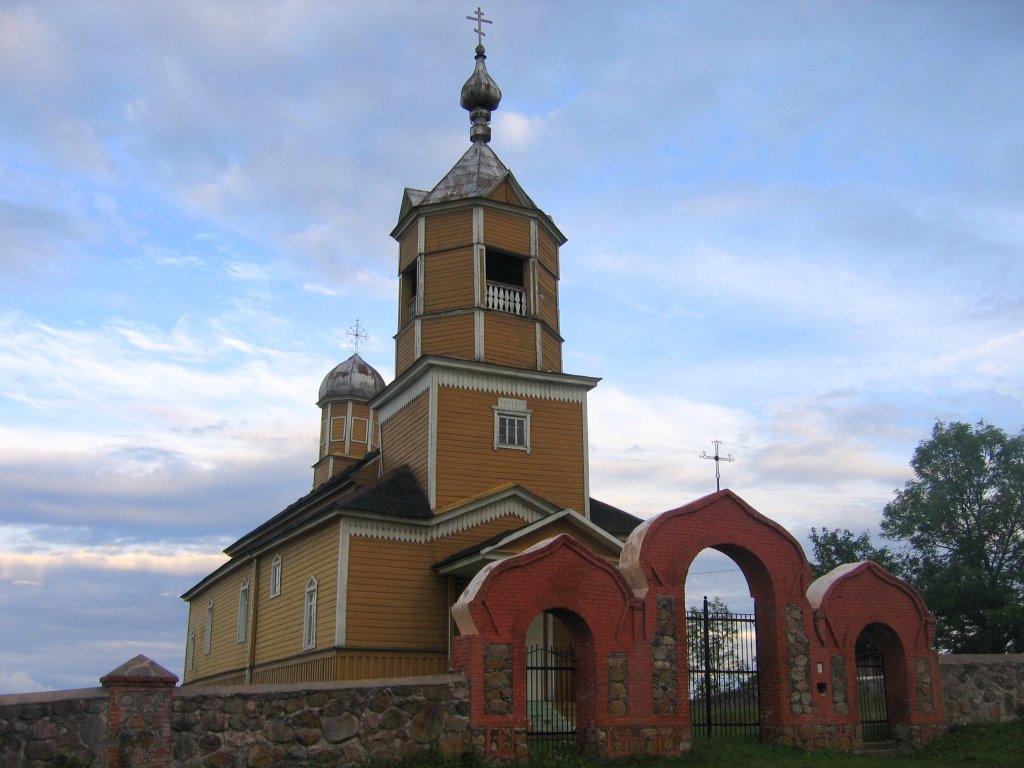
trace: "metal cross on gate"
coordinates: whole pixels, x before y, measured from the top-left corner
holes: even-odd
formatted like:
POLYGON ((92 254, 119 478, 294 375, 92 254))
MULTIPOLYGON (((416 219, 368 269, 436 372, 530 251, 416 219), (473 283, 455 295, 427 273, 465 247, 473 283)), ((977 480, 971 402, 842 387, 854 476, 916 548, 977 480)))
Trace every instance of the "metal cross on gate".
POLYGON ((717 440, 713 440, 714 450, 714 455, 710 455, 702 451, 700 458, 710 460, 714 460, 715 464, 716 487, 716 491, 720 491, 720 461, 731 462, 735 461, 731 454, 724 456, 720 456, 720 447, 721 441, 717 440))
POLYGON ((482 38, 487 35, 482 29, 481 23, 493 24, 493 21, 483 18, 483 12, 479 6, 474 13, 476 14, 465 17, 467 19, 476 22, 476 32, 478 35, 478 45, 482 45, 482 38))

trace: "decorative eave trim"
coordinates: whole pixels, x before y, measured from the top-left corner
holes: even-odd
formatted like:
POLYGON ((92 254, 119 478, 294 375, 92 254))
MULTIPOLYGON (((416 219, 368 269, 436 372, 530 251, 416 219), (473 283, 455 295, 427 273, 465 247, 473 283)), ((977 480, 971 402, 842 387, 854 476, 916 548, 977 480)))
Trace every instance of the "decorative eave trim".
POLYGON ((491 364, 447 358, 423 356, 370 403, 382 424, 431 386, 440 386, 555 401, 584 403, 588 392, 599 384, 600 378, 502 367, 491 364))

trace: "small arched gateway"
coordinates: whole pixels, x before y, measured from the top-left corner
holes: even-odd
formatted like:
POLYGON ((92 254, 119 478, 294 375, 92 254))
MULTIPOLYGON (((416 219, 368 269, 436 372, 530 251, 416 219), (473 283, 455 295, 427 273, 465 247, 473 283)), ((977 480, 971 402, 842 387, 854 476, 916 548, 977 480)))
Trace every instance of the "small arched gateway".
POLYGON ((865 739, 857 687, 857 641, 867 632, 886 658, 886 729, 892 738, 926 744, 944 730, 937 658, 931 647, 935 622, 914 590, 873 563, 850 564, 810 584, 810 567, 799 543, 779 525, 760 514, 728 489, 648 520, 627 538, 618 567, 599 557, 567 533, 542 542, 524 552, 488 566, 473 579, 452 610, 460 634, 454 640, 454 666, 471 680, 471 721, 477 749, 491 758, 523 758, 528 751, 527 637, 539 613, 559 616, 568 632, 575 657, 575 718, 577 746, 590 754, 607 757, 629 754, 677 754, 691 746, 684 585, 689 564, 701 550, 711 547, 727 554, 741 567, 756 601, 761 740, 815 748, 856 749, 865 739))

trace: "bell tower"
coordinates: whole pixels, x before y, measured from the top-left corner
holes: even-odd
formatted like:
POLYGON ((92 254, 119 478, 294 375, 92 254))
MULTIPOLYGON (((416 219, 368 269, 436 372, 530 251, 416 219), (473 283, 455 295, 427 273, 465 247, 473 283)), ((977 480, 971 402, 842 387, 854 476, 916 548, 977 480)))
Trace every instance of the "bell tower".
POLYGON ((460 104, 470 114, 470 148, 431 190, 405 189, 393 237, 398 241, 400 295, 396 341, 396 380, 372 403, 380 421, 382 470, 409 463, 427 491, 436 514, 504 484, 515 484, 586 516, 589 502, 586 439, 586 394, 599 380, 562 372, 562 338, 559 331, 559 248, 567 241, 549 216, 534 203, 490 146, 490 116, 500 103, 502 92, 487 70, 484 45, 476 45, 474 70, 461 89, 460 104))

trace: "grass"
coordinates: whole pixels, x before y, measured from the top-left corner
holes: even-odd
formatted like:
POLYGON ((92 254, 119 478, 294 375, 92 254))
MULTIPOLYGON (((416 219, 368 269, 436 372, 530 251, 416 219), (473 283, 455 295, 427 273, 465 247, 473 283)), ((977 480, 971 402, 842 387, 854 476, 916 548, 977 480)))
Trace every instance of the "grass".
MULTIPOLYGON (((629 757, 608 761, 589 760, 575 754, 553 753, 532 758, 528 768, 886 768, 1024 768, 1024 720, 1011 723, 953 728, 945 737, 923 749, 908 754, 893 756, 857 755, 828 751, 810 752, 792 748, 762 745, 754 741, 725 739, 698 742, 693 752, 676 758, 629 757)), ((483 760, 468 758, 446 758, 434 755, 423 755, 405 764, 403 768, 485 768, 489 765, 483 760)))

